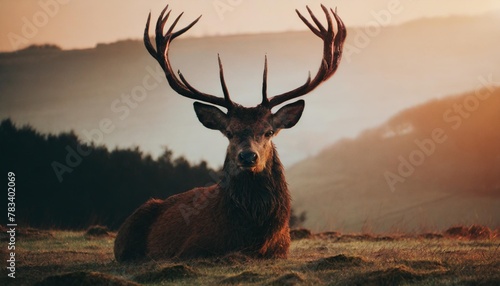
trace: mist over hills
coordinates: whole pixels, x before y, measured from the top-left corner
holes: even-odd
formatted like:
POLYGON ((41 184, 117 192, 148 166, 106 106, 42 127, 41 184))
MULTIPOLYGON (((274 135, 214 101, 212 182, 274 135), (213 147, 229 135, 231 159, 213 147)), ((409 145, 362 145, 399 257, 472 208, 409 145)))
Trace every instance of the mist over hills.
POLYGON ((456 224, 481 223, 495 228, 500 226, 500 134, 498 127, 500 123, 500 87, 489 87, 477 91, 431 101, 401 112, 379 127, 366 131, 355 139, 343 140, 324 150, 316 156, 303 161, 290 168, 287 173, 297 210, 308 212, 307 226, 317 230, 336 229, 348 231, 370 231, 381 232, 393 230, 410 231, 437 230, 456 224))
MULTIPOLYGON (((82 138, 99 139, 108 146, 130 147, 136 145, 155 156, 161 154, 163 144, 192 161, 206 160, 213 166, 221 166, 227 143, 221 135, 202 127, 195 117, 191 101, 176 94, 169 88, 155 61, 150 58, 140 41, 130 40, 111 44, 99 45, 93 49, 64 51, 53 48, 36 49, 0 54, 0 118, 11 117, 16 124, 29 124, 44 133, 57 133, 72 129, 82 138), (95 132, 104 118, 113 122, 113 131, 100 137, 95 132), (151 87, 143 94, 145 81, 151 87), (199 141, 206 142, 200 149, 199 141)), ((400 25, 382 28, 376 36, 369 36, 364 28, 349 28, 344 58, 336 75, 306 98, 306 109, 303 117, 295 128, 282 133, 275 141, 286 166, 312 155, 342 138, 358 136, 365 129, 382 123, 398 111, 431 99, 474 89, 478 83, 477 77, 500 73, 500 55, 497 51, 500 39, 492 35, 500 35, 500 20, 494 13, 476 17, 454 17, 438 19, 424 19, 400 25)), ((306 80, 308 70, 317 71, 321 56, 321 42, 310 32, 200 38, 179 38, 171 47, 171 61, 175 69, 180 69, 189 81, 198 89, 221 96, 217 70, 217 53, 221 54, 225 69, 227 84, 234 100, 248 106, 259 103, 264 54, 269 58, 269 94, 278 93, 295 88, 306 80)))

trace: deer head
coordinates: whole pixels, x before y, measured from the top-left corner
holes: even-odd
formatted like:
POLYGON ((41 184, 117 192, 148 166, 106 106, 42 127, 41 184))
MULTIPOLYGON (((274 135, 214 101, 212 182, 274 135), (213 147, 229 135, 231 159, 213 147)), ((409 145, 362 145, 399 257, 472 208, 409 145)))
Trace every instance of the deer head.
POLYGON ((185 27, 176 32, 172 32, 183 13, 178 16, 168 30, 164 33, 164 28, 171 11, 167 12, 168 6, 161 13, 156 23, 155 35, 156 49, 152 45, 149 35, 149 29, 151 14, 149 14, 144 34, 144 42, 148 51, 158 62, 164 70, 168 82, 172 89, 181 95, 192 99, 211 104, 209 105, 198 102, 194 102, 194 109, 199 120, 205 127, 222 132, 229 140, 225 166, 236 172, 244 171, 258 173, 263 171, 274 154, 274 146, 270 140, 278 134, 280 130, 293 127, 300 120, 305 104, 303 99, 281 107, 275 114, 270 110, 274 107, 310 92, 333 75, 337 69, 341 58, 343 45, 346 35, 346 30, 342 21, 332 9, 328 10, 325 6, 321 5, 327 20, 327 27, 326 29, 307 6, 307 9, 316 26, 314 26, 296 10, 299 17, 309 28, 316 35, 323 40, 323 58, 319 69, 314 78, 310 75, 304 84, 293 90, 268 98, 267 91, 267 56, 264 67, 262 93, 262 102, 256 107, 247 108, 233 102, 230 97, 224 78, 223 67, 220 58, 218 58, 220 79, 223 93, 223 98, 201 92, 188 83, 179 70, 177 77, 172 69, 168 55, 170 45, 173 40, 184 33, 197 23, 201 16, 185 27), (337 32, 335 33, 333 26, 332 15, 336 20, 337 32), (225 108, 227 112, 222 111, 213 105, 225 108))

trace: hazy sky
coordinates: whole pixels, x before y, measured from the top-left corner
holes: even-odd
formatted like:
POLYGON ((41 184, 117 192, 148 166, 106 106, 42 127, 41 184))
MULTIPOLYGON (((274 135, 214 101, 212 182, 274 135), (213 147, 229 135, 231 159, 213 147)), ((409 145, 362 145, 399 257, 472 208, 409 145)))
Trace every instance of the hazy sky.
POLYGON ((141 0, 0 0, 0 51, 12 51, 32 44, 53 43, 66 49, 91 47, 100 42, 111 42, 122 39, 140 38, 147 14, 151 10, 155 18, 165 4, 169 3, 175 12, 186 11, 183 24, 203 13, 202 21, 190 31, 189 36, 268 32, 305 29, 304 25, 298 20, 294 11, 295 7, 305 12, 305 4, 310 5, 314 11, 319 12, 319 2, 331 7, 337 7, 340 14, 348 26, 368 25, 378 17, 384 22, 395 24, 417 18, 450 15, 477 14, 500 9, 500 0, 373 0, 369 1, 353 0, 315 0, 311 1, 293 0, 268 1, 262 0, 151 0, 147 1, 141 0), (389 15, 390 19, 382 17, 377 15, 389 15))

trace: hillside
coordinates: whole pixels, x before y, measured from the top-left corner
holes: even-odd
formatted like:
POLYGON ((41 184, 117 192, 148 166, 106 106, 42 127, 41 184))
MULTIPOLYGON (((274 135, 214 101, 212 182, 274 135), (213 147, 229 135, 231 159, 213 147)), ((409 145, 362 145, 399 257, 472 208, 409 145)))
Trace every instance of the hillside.
POLYGON ((494 227, 500 226, 500 135, 498 128, 500 121, 500 88, 490 88, 429 102, 401 112, 379 127, 365 132, 355 139, 340 141, 317 155, 298 163, 289 169, 287 173, 292 191, 296 209, 307 212, 308 218, 305 225, 316 230, 369 231, 375 232, 436 230, 462 223, 481 223, 494 227))
MULTIPOLYGON (((117 146, 127 148, 137 145, 153 155, 160 155, 165 145, 191 161, 207 160, 214 168, 222 164, 226 141, 218 134, 204 129, 195 118, 190 100, 180 97, 171 91, 156 63, 147 53, 139 40, 129 40, 116 43, 99 45, 92 49, 66 51, 54 48, 30 49, 12 53, 0 53, 0 119, 11 118, 17 124, 30 124, 42 133, 59 133, 73 129, 77 135, 82 137, 86 131, 97 129, 101 120, 110 119, 116 128, 99 142, 113 148, 117 146), (145 81, 154 87, 144 95, 139 92, 145 81), (198 148, 200 139, 207 143, 205 148, 198 148), (137 99, 127 100, 135 91, 137 99)), ((423 19, 401 25, 382 28, 377 35, 368 37, 365 28, 349 28, 344 57, 336 75, 306 98, 307 104, 303 118, 297 127, 279 136, 276 142, 286 166, 317 152, 341 138, 357 136, 361 131, 382 123, 398 111, 436 97, 471 90, 477 85, 477 76, 500 73, 499 37, 491 36, 500 34, 500 18, 495 13, 474 17, 455 17, 435 19, 423 19)), ((181 37, 172 44, 171 59, 174 69, 180 69, 189 81, 200 90, 221 95, 217 69, 217 52, 222 56, 228 87, 234 100, 248 106, 257 104, 260 98, 264 54, 269 58, 269 94, 279 93, 296 87, 305 81, 308 70, 315 71, 318 67, 321 55, 321 41, 309 32, 288 33, 201 38, 181 37)))

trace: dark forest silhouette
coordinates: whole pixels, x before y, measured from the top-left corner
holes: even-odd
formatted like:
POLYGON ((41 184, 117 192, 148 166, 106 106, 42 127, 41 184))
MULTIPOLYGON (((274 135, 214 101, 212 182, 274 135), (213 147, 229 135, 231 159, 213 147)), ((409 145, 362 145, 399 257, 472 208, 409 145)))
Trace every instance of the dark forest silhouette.
MULTIPOLYGON (((105 146, 88 145, 78 138, 73 131, 56 135, 42 135, 30 126, 17 127, 9 118, 0 123, 0 170, 2 175, 13 171, 16 175, 16 220, 20 226, 27 226, 43 228, 82 229, 94 224, 104 225, 112 229, 117 229, 129 214, 150 198, 165 198, 197 187, 216 183, 219 172, 209 167, 205 161, 195 164, 190 163, 183 156, 174 158, 172 151, 166 148, 162 155, 155 159, 148 154, 144 154, 139 148, 117 149, 110 151, 105 146), (60 181, 54 169, 54 161, 66 166, 68 150, 84 150, 85 154, 77 166, 69 168, 73 171, 62 173, 60 181)), ((305 221, 305 212, 297 216, 292 213, 291 226, 298 226, 305 221)))
POLYGON ((136 148, 132 149, 116 149, 110 152, 106 147, 85 144, 72 132, 55 135, 42 135, 29 126, 18 128, 8 119, 3 121, 0 126, 0 151, 2 160, 1 169, 3 175, 9 172, 16 172, 16 215, 19 225, 37 227, 82 228, 92 224, 102 224, 114 229, 138 206, 152 197, 163 198, 185 191, 193 187, 213 183, 217 177, 215 172, 203 161, 197 164, 190 164, 184 157, 173 158, 171 150, 166 149, 160 157, 155 159, 136 148), (62 175, 63 180, 60 182, 53 167, 54 162, 65 164, 68 147, 73 150, 82 149, 91 154, 83 156, 80 164, 62 175))

